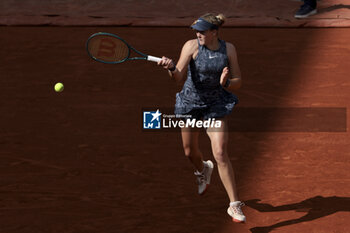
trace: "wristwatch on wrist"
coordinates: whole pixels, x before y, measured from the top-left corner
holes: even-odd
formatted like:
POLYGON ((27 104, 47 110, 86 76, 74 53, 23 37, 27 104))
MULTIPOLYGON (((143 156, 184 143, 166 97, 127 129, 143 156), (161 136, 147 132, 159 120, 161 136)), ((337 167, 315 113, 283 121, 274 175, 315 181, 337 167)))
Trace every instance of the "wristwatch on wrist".
POLYGON ((168 68, 168 70, 172 72, 176 70, 176 64, 173 62, 170 63, 174 66, 172 68, 168 68))
POLYGON ((229 87, 230 83, 231 82, 229 78, 228 77, 224 85, 225 88, 229 87))
POLYGON ((172 72, 175 71, 176 67, 175 64, 173 67, 168 69, 168 70, 172 72))

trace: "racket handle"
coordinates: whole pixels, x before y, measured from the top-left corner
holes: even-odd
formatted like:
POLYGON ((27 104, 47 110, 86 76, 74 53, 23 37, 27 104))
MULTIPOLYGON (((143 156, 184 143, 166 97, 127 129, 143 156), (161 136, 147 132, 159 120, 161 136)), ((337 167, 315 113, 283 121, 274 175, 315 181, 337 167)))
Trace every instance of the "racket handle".
POLYGON ((157 62, 158 62, 162 59, 161 58, 148 55, 147 58, 148 61, 157 62))

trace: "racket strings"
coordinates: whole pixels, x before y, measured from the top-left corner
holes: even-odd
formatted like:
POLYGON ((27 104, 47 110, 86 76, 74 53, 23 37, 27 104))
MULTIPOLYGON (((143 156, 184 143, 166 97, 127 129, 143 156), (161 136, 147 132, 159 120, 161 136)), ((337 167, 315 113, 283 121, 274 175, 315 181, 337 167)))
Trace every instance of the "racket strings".
POLYGON ((129 54, 129 48, 123 41, 111 36, 102 35, 100 36, 96 36, 89 41, 88 48, 89 51, 92 56, 100 60, 108 62, 120 62, 128 58, 129 54))
POLYGON ((127 45, 121 41, 117 41, 119 42, 116 47, 115 52, 115 58, 118 62, 119 61, 123 60, 129 56, 129 49, 127 45))

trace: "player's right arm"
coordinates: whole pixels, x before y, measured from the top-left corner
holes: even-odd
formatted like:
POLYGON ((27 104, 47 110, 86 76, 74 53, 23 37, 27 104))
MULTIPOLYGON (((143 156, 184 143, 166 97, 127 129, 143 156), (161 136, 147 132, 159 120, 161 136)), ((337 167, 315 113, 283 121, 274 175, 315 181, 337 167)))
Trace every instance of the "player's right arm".
POLYGON ((157 64, 162 66, 166 69, 176 68, 175 69, 174 71, 169 71, 169 75, 174 78, 175 81, 180 82, 185 78, 187 71, 187 67, 193 56, 198 49, 198 44, 196 39, 194 39, 186 42, 183 47, 180 56, 178 63, 175 65, 172 59, 166 57, 162 57, 162 60, 157 64))

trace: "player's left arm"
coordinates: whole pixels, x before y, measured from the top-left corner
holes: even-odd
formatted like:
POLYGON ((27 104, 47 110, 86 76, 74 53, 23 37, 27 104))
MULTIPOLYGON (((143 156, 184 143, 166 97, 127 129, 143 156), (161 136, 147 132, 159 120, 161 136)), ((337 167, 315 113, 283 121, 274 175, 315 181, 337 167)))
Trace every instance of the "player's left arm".
POLYGON ((229 79, 227 88, 226 86, 225 88, 226 90, 231 91, 239 89, 241 87, 242 83, 241 73, 240 68, 238 62, 236 49, 233 44, 229 43, 226 43, 227 56, 228 56, 229 63, 229 67, 225 68, 223 71, 223 76, 222 74, 223 79, 222 82, 223 86, 227 85, 227 82, 225 78, 229 79))

